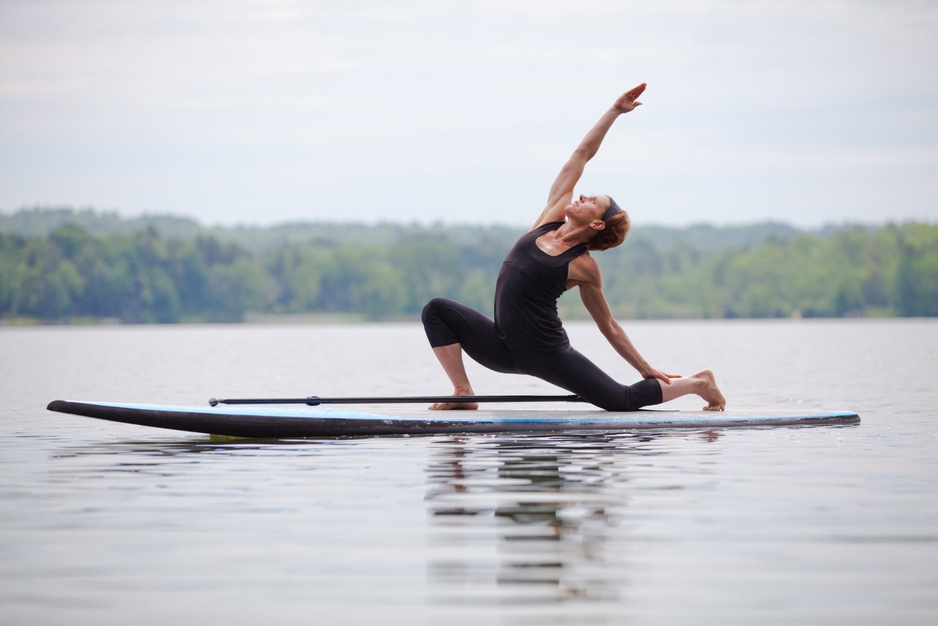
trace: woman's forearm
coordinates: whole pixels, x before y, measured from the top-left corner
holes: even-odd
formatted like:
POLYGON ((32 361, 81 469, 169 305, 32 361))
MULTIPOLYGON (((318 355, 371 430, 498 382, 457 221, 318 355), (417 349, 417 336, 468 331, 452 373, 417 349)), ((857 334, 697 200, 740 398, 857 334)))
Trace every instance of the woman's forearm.
POLYGON ((595 156, 609 130, 621 113, 613 107, 606 111, 603 115, 584 137, 574 152, 582 158, 584 162, 589 160, 595 156))
POLYGON ((609 327, 601 331, 615 351, 621 356, 644 377, 652 368, 649 363, 643 358, 626 333, 615 321, 609 327))
POLYGON ((596 154, 604 138, 615 121, 621 114, 629 112, 642 105, 637 99, 645 90, 647 84, 643 83, 619 97, 610 109, 606 111, 581 142, 575 152, 581 154, 588 161, 596 154))

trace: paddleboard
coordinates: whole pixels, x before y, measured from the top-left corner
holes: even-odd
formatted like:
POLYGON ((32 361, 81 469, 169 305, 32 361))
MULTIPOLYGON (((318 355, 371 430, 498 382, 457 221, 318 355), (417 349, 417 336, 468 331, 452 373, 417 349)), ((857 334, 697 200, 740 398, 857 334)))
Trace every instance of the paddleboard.
POLYGON ((861 421, 857 413, 844 411, 818 412, 727 411, 720 412, 649 409, 618 413, 594 409, 487 408, 475 411, 431 411, 425 408, 373 407, 350 410, 312 406, 224 406, 184 406, 55 400, 48 405, 47 410, 125 423, 190 432, 249 438, 306 438, 350 436, 415 435, 450 433, 475 433, 711 429, 792 426, 822 426, 855 424, 861 421))

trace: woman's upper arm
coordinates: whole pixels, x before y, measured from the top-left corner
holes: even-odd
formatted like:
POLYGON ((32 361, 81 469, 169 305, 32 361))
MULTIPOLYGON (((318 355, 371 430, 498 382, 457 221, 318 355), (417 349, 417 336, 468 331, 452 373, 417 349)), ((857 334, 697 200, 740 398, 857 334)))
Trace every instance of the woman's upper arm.
POLYGON ((583 278, 577 281, 580 293, 581 300, 592 318, 599 328, 605 334, 614 327, 614 318, 603 291, 601 274, 594 259, 587 257, 589 261, 579 268, 584 274, 583 278))
POLYGON ((546 207, 536 221, 532 229, 549 222, 563 221, 565 216, 565 208, 572 200, 575 186, 582 175, 587 161, 578 149, 570 158, 558 174, 550 189, 546 207))
POLYGON ((546 223, 564 221, 565 217, 565 213, 564 208, 570 203, 569 202, 548 204, 544 210, 533 224, 530 230, 532 230, 546 223))

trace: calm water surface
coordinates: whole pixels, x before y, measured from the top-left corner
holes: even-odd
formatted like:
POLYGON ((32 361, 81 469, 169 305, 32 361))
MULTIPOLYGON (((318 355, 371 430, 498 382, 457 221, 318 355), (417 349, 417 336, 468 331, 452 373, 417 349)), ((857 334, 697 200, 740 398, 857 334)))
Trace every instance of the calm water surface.
MULTIPOLYGON (((732 407, 855 409, 864 420, 860 426, 679 432, 530 436, 450 436, 304 441, 244 441, 141 428, 46 412, 52 398, 203 404, 209 397, 447 393, 448 389, 417 325, 311 326, 205 326, 0 329, 0 624, 143 624, 174 623, 277 624, 935 624, 938 616, 938 321, 812 321, 629 323, 630 335, 651 362, 667 372, 714 368, 732 407)), ((625 381, 635 377, 588 324, 569 327, 575 345, 625 381)), ((469 366, 478 393, 556 393, 536 380, 494 374, 469 366)), ((699 400, 680 399, 679 408, 698 408, 699 400)))

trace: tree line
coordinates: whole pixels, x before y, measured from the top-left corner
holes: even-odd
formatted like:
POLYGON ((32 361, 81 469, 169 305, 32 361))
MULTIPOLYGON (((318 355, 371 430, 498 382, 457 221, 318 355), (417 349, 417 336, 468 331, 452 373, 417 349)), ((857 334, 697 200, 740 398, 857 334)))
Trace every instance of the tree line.
MULTIPOLYGON (((109 319, 129 323, 236 322, 251 316, 295 314, 353 315, 365 319, 415 319, 428 299, 443 294, 490 314, 495 278, 505 253, 523 230, 499 227, 322 225, 286 228, 281 237, 264 230, 265 246, 246 246, 250 233, 199 228, 166 236, 150 223, 131 233, 121 228, 92 230, 66 219, 44 233, 0 231, 0 319, 57 322, 109 319)), ((735 318, 875 316, 938 316, 938 226, 918 222, 870 227, 844 227, 811 233, 779 226, 758 225, 735 230, 715 228, 636 230, 620 248, 599 254, 608 300, 621 318, 735 318)), ((560 299, 564 316, 581 317, 586 314, 574 291, 560 299)))

